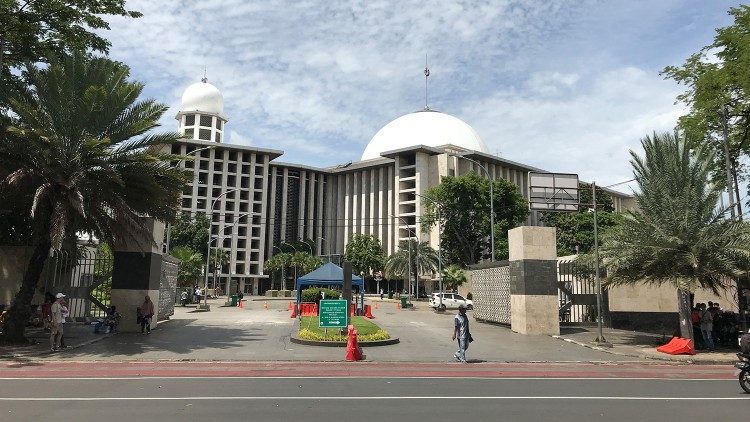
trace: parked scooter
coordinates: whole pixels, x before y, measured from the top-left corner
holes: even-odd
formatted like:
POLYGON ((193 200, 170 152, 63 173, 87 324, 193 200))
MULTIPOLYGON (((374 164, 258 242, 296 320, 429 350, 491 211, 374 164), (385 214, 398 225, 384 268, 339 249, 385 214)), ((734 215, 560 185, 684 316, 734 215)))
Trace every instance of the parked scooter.
POLYGON ((739 340, 741 352, 737 354, 739 362, 734 365, 739 370, 735 372, 741 387, 745 392, 750 394, 750 334, 747 333, 740 336, 739 340))

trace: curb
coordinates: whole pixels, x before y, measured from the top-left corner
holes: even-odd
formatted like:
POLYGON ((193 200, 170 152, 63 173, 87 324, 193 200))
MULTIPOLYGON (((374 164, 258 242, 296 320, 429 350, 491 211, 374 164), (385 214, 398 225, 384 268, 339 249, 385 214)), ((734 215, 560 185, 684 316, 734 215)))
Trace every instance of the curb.
MULTIPOLYGON (((332 347, 346 347, 348 342, 319 341, 302 339, 297 337, 292 336, 289 340, 293 343, 313 346, 332 347)), ((371 341, 363 342, 358 340, 358 345, 362 347, 368 347, 385 346, 397 344, 400 342, 399 338, 392 338, 387 340, 371 341)))
POLYGON ((609 348, 597 346, 571 339, 563 337, 559 335, 553 335, 550 337, 594 350, 618 356, 632 357, 644 360, 649 360, 690 365, 729 365, 734 362, 713 359, 709 360, 683 359, 670 358, 669 356, 655 356, 643 354, 618 352, 614 351, 609 348))

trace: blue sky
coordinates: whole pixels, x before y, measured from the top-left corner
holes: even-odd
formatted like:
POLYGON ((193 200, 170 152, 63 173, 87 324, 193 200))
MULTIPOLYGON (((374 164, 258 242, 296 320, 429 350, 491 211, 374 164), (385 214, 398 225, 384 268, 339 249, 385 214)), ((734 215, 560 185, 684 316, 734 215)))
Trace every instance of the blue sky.
POLYGON ((390 120, 424 107, 424 60, 429 56, 430 78, 430 107, 460 118, 478 130, 493 154, 553 171, 571 172, 604 185, 630 179, 629 150, 639 148, 639 138, 651 132, 672 129, 683 108, 673 102, 682 88, 658 75, 665 66, 681 64, 687 56, 712 41, 715 28, 732 24, 726 10, 739 2, 716 0, 591 1, 581 0, 518 1, 276 1, 244 0, 162 1, 130 0, 127 6, 145 14, 138 20, 110 18, 112 30, 104 35, 112 41, 111 56, 132 66, 132 76, 146 84, 145 94, 172 106, 163 120, 165 129, 176 130, 175 116, 183 89, 200 79, 206 67, 209 80, 224 93, 229 142, 285 150, 282 161, 327 166, 359 159, 370 138, 390 120))

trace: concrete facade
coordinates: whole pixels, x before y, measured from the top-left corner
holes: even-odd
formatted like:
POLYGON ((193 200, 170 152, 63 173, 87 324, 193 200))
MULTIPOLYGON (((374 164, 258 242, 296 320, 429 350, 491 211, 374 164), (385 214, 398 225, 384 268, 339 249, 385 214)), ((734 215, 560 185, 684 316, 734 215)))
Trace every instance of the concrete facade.
POLYGON ((559 335, 560 330, 558 310, 559 304, 557 282, 556 249, 555 228, 522 226, 508 232, 510 257, 511 329, 521 334, 546 335, 559 335))

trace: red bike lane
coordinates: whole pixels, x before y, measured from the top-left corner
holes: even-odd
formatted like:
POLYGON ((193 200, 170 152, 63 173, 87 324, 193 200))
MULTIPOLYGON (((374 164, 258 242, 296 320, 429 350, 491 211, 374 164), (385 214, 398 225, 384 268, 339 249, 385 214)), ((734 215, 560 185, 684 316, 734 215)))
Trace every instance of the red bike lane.
POLYGON ((464 377, 487 378, 568 378, 689 379, 734 379, 733 367, 729 365, 688 365, 631 363, 613 364, 559 363, 462 363, 346 362, 259 362, 141 361, 105 362, 99 361, 0 361, 0 379, 25 378, 156 378, 164 377, 185 378, 191 377, 222 378, 252 377, 289 378, 359 378, 363 377, 384 378, 441 378, 464 377))

